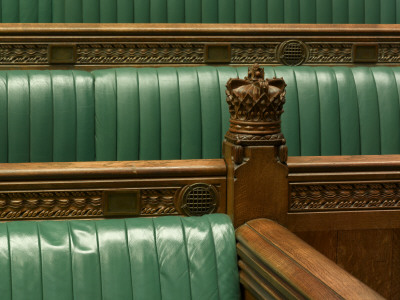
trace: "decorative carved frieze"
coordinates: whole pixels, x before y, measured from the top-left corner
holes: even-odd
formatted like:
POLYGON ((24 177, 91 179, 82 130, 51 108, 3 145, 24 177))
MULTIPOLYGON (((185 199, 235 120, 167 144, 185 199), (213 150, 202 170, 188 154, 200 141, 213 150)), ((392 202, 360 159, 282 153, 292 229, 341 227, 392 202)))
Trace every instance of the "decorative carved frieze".
POLYGON ((227 88, 226 92, 230 115, 230 127, 225 137, 229 141, 236 144, 253 144, 284 144, 285 141, 281 132, 281 122, 280 117, 283 112, 283 106, 285 102, 285 89, 286 85, 283 79, 276 78, 270 79, 264 79, 264 69, 260 68, 258 64, 249 67, 248 75, 245 79, 233 78, 229 79, 226 86, 227 88))
POLYGON ((163 190, 155 189, 149 190, 141 190, 141 215, 169 215, 178 214, 175 207, 174 202, 175 195, 178 189, 161 189, 163 190))
POLYGON ((24 219, 47 218, 65 218, 82 217, 99 216, 103 215, 102 206, 102 193, 99 191, 53 191, 51 192, 20 192, 0 193, 0 219, 24 219))
MULTIPOLYGON (((35 191, 29 192, 0 192, 0 220, 23 219, 40 219, 89 217, 105 217, 104 210, 105 195, 103 190, 98 190, 94 191, 47 191, 39 192, 35 191)), ((175 188, 145 189, 140 189, 140 199, 136 199, 132 198, 132 201, 139 201, 140 215, 144 216, 169 215, 173 215, 180 214, 176 207, 176 199, 183 188, 175 188)), ((128 189, 120 189, 122 194, 132 190, 128 189)), ((217 190, 215 186, 207 185, 216 193, 217 190)), ((199 201, 201 201, 201 197, 207 195, 199 194, 199 201)), ((118 190, 113 190, 113 193, 118 193, 118 190)), ((126 215, 131 215, 128 211, 126 215)))
POLYGON ((352 43, 307 43, 309 50, 309 56, 306 63, 321 64, 325 64, 325 63, 329 64, 334 63, 336 64, 341 63, 346 63, 348 64, 352 63, 352 43))
POLYGON ((294 212, 307 211, 353 210, 370 209, 400 208, 400 182, 392 183, 358 183, 350 184, 346 183, 330 184, 290 184, 290 211, 294 212))
POLYGON ((385 63, 400 63, 400 44, 398 43, 394 43, 392 44, 383 44, 379 45, 378 52, 378 62, 385 63))
POLYGON ((0 44, 0 64, 48 64, 48 45, 44 44, 0 44))
POLYGON ((77 64, 168 64, 185 63, 189 64, 194 63, 204 63, 204 45, 198 44, 166 44, 161 44, 78 44, 77 49, 77 64))
MULTIPOLYGON (((204 54, 207 43, 185 43, 181 42, 171 43, 166 42, 136 43, 117 42, 113 43, 71 43, 70 46, 76 47, 77 55, 75 65, 85 65, 90 64, 94 65, 131 64, 205 64, 204 54)), ((282 42, 234 43, 230 45, 230 64, 252 64, 256 62, 260 64, 271 65, 282 65, 282 56, 293 59, 294 50, 283 47, 289 42, 299 42, 307 52, 300 64, 352 64, 352 48, 357 42, 348 42, 344 43, 336 42, 307 42, 288 40, 282 42), (282 54, 283 49, 287 52, 282 54)), ((0 64, 44 65, 49 64, 49 49, 54 43, 5 43, 0 45, 0 64)), ((384 43, 378 43, 378 63, 400 63, 400 43, 384 43)))
POLYGON ((231 63, 238 64, 252 64, 256 62, 260 64, 277 64, 279 63, 276 57, 276 49, 279 43, 265 43, 263 44, 233 44, 231 48, 232 53, 231 54, 231 63))

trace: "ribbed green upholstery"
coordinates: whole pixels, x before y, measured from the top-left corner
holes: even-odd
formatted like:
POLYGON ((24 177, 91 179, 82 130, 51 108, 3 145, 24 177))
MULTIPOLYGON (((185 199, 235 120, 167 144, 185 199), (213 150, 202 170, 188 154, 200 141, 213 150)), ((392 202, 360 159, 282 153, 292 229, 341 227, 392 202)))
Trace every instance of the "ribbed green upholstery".
POLYGON ((213 67, 184 67, 180 68, 124 68, 99 70, 92 73, 95 78, 96 118, 96 160, 127 160, 213 158, 221 157, 222 151, 222 140, 229 127, 229 113, 225 98, 225 84, 230 77, 244 76, 247 72, 247 68, 213 67))
POLYGON ((400 23, 400 0, 394 0, 117 0, 18 0, 0 0, 1 22, 6 23, 10 22, 25 23, 46 23, 50 22, 59 23, 174 23, 329 23, 342 23, 393 24, 400 23))
MULTIPOLYGON (((125 68, 98 70, 91 73, 74 71, 16 71, 0 72, 0 162, 76 161, 109 160, 137 160, 219 158, 222 154, 222 140, 229 127, 229 114, 225 98, 225 84, 229 78, 247 76, 247 67, 182 67, 178 68, 125 68)), ((282 130, 286 137, 290 155, 335 155, 390 154, 400 153, 400 69, 395 67, 281 67, 265 67, 266 78, 283 77, 287 84, 287 101, 282 119, 282 130)))
POLYGON ((111 299, 239 299, 239 279, 237 266, 234 230, 229 218, 225 215, 214 214, 201 217, 171 217, 82 221, 11 222, 0 224, 0 294, 2 300, 69 299, 111 299))
MULTIPOLYGON (((194 68, 123 69, 94 71, 96 87, 96 156, 98 160, 216 158, 221 156, 221 141, 228 128, 229 116, 225 100, 225 84, 229 77, 244 77, 247 73, 247 68, 213 67, 192 67, 194 68)), ((282 119, 282 126, 289 148, 289 155, 336 155, 389 154, 400 153, 400 117, 399 98, 400 72, 399 68, 379 67, 353 67, 265 67, 266 77, 283 77, 287 84, 287 101, 282 119)))
POLYGON ((0 162, 36 162, 59 161, 86 161, 95 159, 94 136, 94 109, 93 78, 90 73, 78 71, 0 71, 0 162))
POLYGON ((278 67, 274 69, 276 77, 284 77, 287 84, 287 102, 285 106, 285 112, 282 116, 282 130, 286 137, 290 155, 345 155, 400 154, 400 107, 399 103, 400 79, 400 69, 387 67, 358 67, 354 68, 342 67, 278 67))

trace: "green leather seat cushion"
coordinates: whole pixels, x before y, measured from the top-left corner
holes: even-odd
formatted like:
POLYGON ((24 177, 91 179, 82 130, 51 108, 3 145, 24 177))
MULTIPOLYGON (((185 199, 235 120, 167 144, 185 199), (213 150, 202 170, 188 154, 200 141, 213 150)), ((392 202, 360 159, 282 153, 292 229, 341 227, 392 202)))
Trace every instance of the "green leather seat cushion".
POLYGON ((239 299, 239 281, 234 230, 230 220, 226 215, 214 214, 201 217, 170 217, 80 221, 9 222, 0 224, 0 294, 2 300, 69 299, 227 299, 239 299))
POLYGON ((0 0, 0 6, 1 10, 0 21, 4 23, 103 23, 307 23, 350 24, 355 23, 378 24, 398 24, 400 20, 400 13, 397 0, 118 0, 39 0, 35 1, 27 0, 0 0))

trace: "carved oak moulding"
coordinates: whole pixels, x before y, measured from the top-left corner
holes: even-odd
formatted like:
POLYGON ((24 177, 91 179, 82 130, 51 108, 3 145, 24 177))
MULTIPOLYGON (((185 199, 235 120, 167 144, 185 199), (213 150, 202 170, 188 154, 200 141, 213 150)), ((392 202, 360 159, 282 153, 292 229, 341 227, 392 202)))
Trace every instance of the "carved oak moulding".
POLYGON ((65 190, 0 192, 0 221, 19 219, 51 219, 90 218, 121 217, 175 215, 202 215, 212 213, 219 209, 220 190, 222 186, 200 182, 179 187, 149 188, 135 188, 108 190, 65 190))
POLYGON ((230 127, 225 137, 227 141, 239 145, 284 145, 286 142, 281 131, 281 115, 284 111, 283 106, 285 102, 285 90, 286 84, 282 78, 264 79, 264 69, 257 64, 249 68, 248 75, 245 79, 233 78, 229 79, 226 86, 227 88, 226 92, 230 115, 230 127))

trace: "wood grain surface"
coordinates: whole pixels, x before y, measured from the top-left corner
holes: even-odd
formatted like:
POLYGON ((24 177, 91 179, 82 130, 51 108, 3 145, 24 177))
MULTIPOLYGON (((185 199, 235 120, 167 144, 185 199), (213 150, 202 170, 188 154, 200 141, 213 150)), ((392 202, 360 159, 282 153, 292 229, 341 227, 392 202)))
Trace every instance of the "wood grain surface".
MULTIPOLYGON (((320 253, 283 227, 270 220, 261 219, 251 221, 237 229, 238 248, 239 256, 248 267, 253 266, 260 276, 266 273, 275 278, 275 289, 286 299, 288 295, 296 298, 327 299, 382 299, 382 297, 320 253)), ((252 276, 242 269, 242 273, 250 277, 241 280, 253 281, 252 276)))

